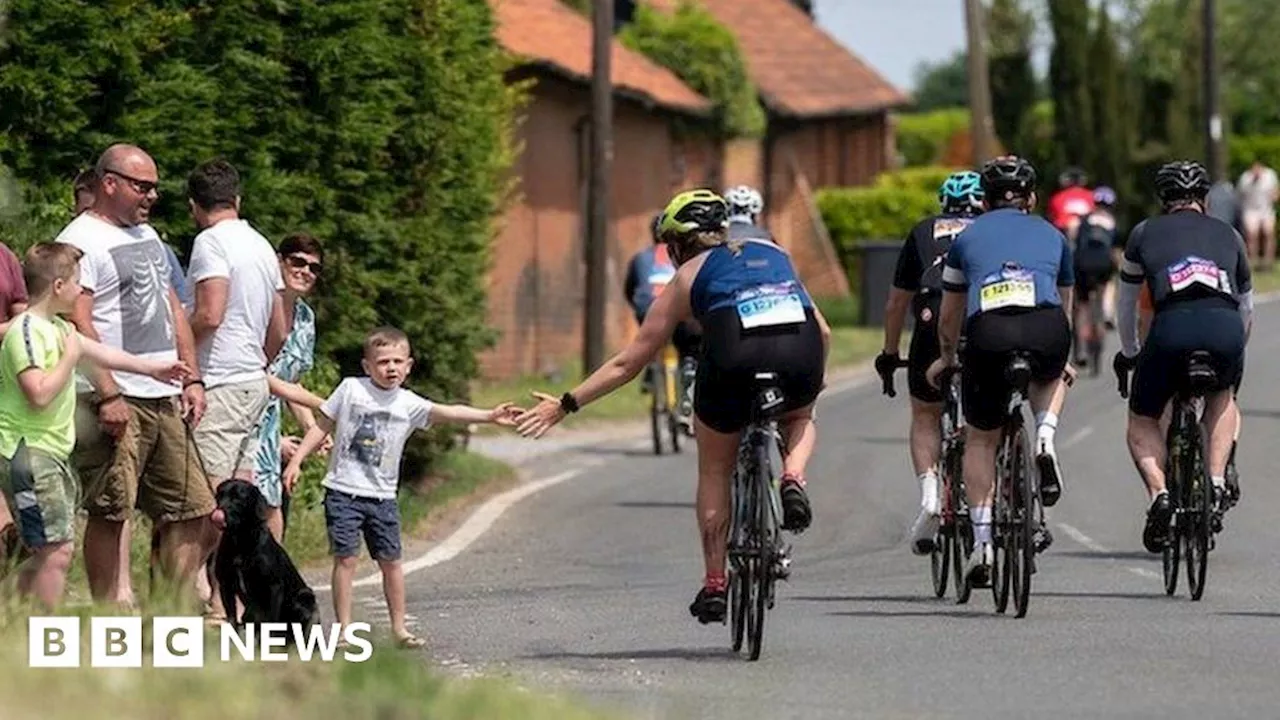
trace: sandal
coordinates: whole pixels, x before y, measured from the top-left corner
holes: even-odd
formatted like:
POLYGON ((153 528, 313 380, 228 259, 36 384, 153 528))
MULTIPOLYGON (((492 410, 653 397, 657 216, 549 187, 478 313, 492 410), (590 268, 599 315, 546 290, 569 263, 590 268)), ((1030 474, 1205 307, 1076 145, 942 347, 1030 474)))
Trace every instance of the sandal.
POLYGON ((409 635, 397 639, 397 646, 401 649, 415 649, 424 647, 426 643, 423 639, 413 635, 409 635))

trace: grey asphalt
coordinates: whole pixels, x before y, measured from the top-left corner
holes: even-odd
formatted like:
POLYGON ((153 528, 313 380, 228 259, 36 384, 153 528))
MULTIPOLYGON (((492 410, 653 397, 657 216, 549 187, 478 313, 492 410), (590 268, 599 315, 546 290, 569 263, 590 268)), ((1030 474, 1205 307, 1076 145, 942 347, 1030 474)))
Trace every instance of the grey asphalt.
POLYGON ((730 653, 728 627, 697 625, 686 609, 702 577, 693 509, 694 455, 654 457, 641 441, 617 439, 530 459, 529 471, 541 477, 595 462, 577 476, 511 507, 492 529, 452 561, 412 574, 408 581, 409 611, 430 641, 432 661, 457 672, 506 675, 533 689, 568 693, 625 716, 666 718, 1041 717, 1060 718, 1277 717, 1280 709, 1280 523, 1276 523, 1280 403, 1280 306, 1259 309, 1241 400, 1246 422, 1239 457, 1244 494, 1210 558, 1207 592, 1200 603, 1188 600, 1184 574, 1172 599, 1162 593, 1159 558, 1145 553, 1139 540, 1146 498, 1124 448, 1124 407, 1109 373, 1076 384, 1057 441, 1067 481, 1066 496, 1049 512, 1056 543, 1041 559, 1027 618, 995 615, 990 591, 977 590, 968 606, 932 597, 927 560, 911 556, 905 537, 919 499, 905 443, 908 415, 903 374, 897 399, 882 397, 877 382, 823 397, 820 408, 820 447, 809 472, 815 526, 795 540, 794 571, 767 620, 764 654, 756 664, 730 653))

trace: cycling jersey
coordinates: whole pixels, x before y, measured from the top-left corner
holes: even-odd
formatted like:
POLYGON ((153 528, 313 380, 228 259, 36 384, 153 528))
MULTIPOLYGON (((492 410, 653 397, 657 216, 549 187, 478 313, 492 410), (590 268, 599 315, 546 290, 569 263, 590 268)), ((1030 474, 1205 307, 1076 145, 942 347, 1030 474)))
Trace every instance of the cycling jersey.
POLYGON ((1062 190, 1055 194, 1049 199, 1046 211, 1046 219, 1061 231, 1065 232, 1072 217, 1082 217, 1092 212, 1095 207, 1092 191, 1087 188, 1077 186, 1062 190))
POLYGON ((973 223, 974 218, 956 215, 942 214, 927 218, 916 224, 909 233, 899 254, 893 283, 896 288, 917 293, 913 303, 917 316, 931 299, 936 300, 941 295, 943 268, 947 252, 958 235, 973 223))
POLYGON ((1121 275, 1125 282, 1136 285, 1145 282, 1151 294, 1152 304, 1157 313, 1171 304, 1200 299, 1219 299, 1236 308, 1237 298, 1252 290, 1251 275, 1243 240, 1231 226, 1196 211, 1185 210, 1144 220, 1132 230, 1126 247, 1121 275))
POLYGON ((748 240, 736 252, 727 245, 720 245, 710 250, 693 283, 690 298, 694 317, 701 322, 709 313, 724 308, 735 308, 744 329, 783 324, 804 322, 806 310, 811 310, 814 304, 802 284, 787 254, 779 247, 763 240, 748 240))
POLYGON ((676 268, 670 259, 666 244, 658 244, 642 250, 633 257, 629 265, 624 292, 636 316, 638 322, 642 322, 650 306, 665 287, 675 277, 676 268))
POLYGON ((770 232, 766 229, 752 223, 733 220, 730 220, 727 233, 728 239, 732 241, 752 239, 764 240, 772 243, 775 242, 770 232))
POLYGON ((943 289, 967 294, 966 317, 971 318, 981 313, 1014 308, 1061 307, 1063 303, 1058 287, 1072 287, 1075 283, 1072 254, 1064 235, 1043 219, 1012 208, 1006 208, 987 212, 977 218, 955 240, 948 251, 943 274, 943 289))

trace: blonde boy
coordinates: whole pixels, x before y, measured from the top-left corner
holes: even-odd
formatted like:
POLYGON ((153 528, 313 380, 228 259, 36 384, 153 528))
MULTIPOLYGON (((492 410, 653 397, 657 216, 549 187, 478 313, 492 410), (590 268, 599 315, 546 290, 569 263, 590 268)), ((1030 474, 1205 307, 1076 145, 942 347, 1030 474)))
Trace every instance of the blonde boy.
POLYGON ((356 558, 363 535, 371 557, 379 564, 394 636, 401 647, 420 648, 425 642, 408 631, 405 622, 405 597, 401 555, 401 526, 396 498, 402 449, 411 433, 435 423, 492 423, 511 427, 520 409, 507 402, 488 411, 464 405, 439 405, 402 387, 412 367, 408 337, 396 328, 382 327, 369 332, 364 343, 364 377, 344 379, 320 408, 316 425, 307 433, 283 474, 284 485, 292 491, 304 460, 321 445, 327 435, 336 432, 323 485, 325 489, 324 508, 331 552, 334 557, 332 580, 334 609, 338 624, 345 626, 351 622, 351 598, 356 558))
POLYGON ((53 610, 61 599, 73 551, 74 527, 80 492, 80 482, 68 459, 76 441, 74 420, 76 397, 73 379, 75 366, 83 358, 105 368, 148 375, 167 383, 187 376, 191 370, 181 361, 146 360, 83 337, 58 315, 70 313, 81 293, 78 264, 82 251, 65 243, 41 243, 27 253, 24 272, 30 298, 29 309, 14 318, 0 345, 0 489, 13 511, 21 540, 33 553, 18 572, 18 591, 24 597, 32 596, 47 609, 53 610))

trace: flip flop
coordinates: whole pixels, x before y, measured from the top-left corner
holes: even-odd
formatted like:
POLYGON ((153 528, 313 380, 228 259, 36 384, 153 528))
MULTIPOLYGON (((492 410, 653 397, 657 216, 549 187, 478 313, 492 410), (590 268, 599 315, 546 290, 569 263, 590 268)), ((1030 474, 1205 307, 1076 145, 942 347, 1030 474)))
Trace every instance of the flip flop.
POLYGON ((423 639, 413 635, 397 638, 397 646, 402 649, 415 649, 424 647, 426 643, 423 639))

